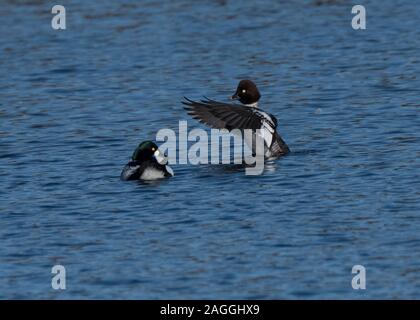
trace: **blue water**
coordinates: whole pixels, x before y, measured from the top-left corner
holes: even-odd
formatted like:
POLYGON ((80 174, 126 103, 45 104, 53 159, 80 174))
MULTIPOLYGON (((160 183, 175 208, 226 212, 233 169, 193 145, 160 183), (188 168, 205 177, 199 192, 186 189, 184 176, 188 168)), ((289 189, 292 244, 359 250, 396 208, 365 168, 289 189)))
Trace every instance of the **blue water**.
POLYGON ((38 0, 2 1, 0 14, 0 298, 81 299, 123 298, 128 299, 235 299, 420 298, 420 53, 419 4, 415 1, 362 1, 367 10, 367 30, 355 31, 351 27, 353 1, 186 1, 125 1, 88 2, 79 0, 59 2, 67 8, 67 30, 58 32, 51 28, 51 2, 38 0), (139 141, 153 139, 160 128, 178 129, 178 120, 187 120, 190 128, 205 128, 187 115, 179 101, 185 95, 195 99, 205 95, 222 101, 232 94, 239 79, 253 78, 262 92, 261 106, 278 118, 280 132, 293 153, 269 165, 262 176, 250 177, 237 167, 210 165, 172 165, 176 177, 154 184, 119 181, 119 173, 139 141), (51 266, 59 264, 66 267, 66 290, 51 289, 51 266), (351 268, 358 263, 366 267, 366 290, 353 290, 351 268))

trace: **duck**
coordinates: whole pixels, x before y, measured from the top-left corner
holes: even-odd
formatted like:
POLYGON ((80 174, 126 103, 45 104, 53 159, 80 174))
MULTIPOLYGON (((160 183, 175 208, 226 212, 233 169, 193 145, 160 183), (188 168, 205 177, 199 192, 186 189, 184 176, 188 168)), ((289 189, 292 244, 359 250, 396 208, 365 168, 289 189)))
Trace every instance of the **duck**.
POLYGON ((228 103, 216 101, 206 97, 198 102, 185 97, 182 102, 185 106, 184 108, 190 116, 202 123, 212 128, 219 129, 226 129, 230 131, 234 129, 238 129, 242 132, 246 129, 251 129, 253 133, 252 139, 245 139, 246 143, 255 155, 256 150, 255 143, 255 135, 257 134, 264 140, 264 157, 268 159, 277 158, 287 154, 291 151, 288 146, 277 131, 277 120, 275 116, 258 108, 261 95, 255 83, 247 78, 239 82, 235 92, 231 97, 232 100, 237 100, 241 103, 228 103), (257 129, 261 130, 257 133, 257 129))
POLYGON ((166 164, 167 160, 163 153, 159 149, 155 143, 151 141, 144 141, 139 144, 133 153, 131 159, 124 167, 119 178, 124 181, 135 180, 155 180, 174 176, 173 170, 166 164))

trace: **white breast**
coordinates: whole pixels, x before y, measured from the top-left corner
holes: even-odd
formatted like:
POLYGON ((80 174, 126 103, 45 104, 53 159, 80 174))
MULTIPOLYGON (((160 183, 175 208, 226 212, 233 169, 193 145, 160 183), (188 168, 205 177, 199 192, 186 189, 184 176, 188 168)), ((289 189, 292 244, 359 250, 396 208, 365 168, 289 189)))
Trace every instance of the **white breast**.
POLYGON ((154 168, 146 168, 140 177, 140 179, 145 180, 153 180, 157 179, 164 178, 164 172, 161 171, 154 168))

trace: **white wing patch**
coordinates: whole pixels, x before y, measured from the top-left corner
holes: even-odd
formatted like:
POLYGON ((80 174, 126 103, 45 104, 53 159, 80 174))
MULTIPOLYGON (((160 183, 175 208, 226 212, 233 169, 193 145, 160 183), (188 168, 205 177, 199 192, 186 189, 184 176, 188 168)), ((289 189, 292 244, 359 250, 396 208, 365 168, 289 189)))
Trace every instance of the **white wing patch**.
POLYGON ((255 113, 257 113, 263 117, 270 125, 274 130, 275 126, 275 125, 272 118, 265 112, 259 110, 255 113))
POLYGON ((257 113, 263 117, 262 122, 261 131, 260 135, 264 140, 268 148, 269 146, 270 148, 273 139, 273 135, 275 131, 275 125, 271 117, 266 113, 262 111, 259 110, 255 112, 257 113))
POLYGON ((263 124, 261 128, 261 133, 260 135, 264 140, 268 148, 269 147, 270 147, 272 142, 274 130, 265 122, 263 122, 263 124))

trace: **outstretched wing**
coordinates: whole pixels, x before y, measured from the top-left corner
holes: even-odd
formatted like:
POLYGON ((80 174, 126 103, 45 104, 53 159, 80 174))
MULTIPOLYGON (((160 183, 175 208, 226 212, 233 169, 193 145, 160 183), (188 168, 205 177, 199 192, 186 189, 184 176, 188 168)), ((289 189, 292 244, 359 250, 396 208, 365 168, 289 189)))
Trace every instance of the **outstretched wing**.
POLYGON ((185 108, 192 117, 213 128, 230 130, 235 129, 250 129, 254 130, 259 129, 267 129, 271 133, 275 131, 277 123, 277 120, 272 116, 256 108, 235 104, 228 104, 209 99, 205 97, 205 99, 198 102, 185 98, 186 101, 181 102, 186 106, 185 108))

